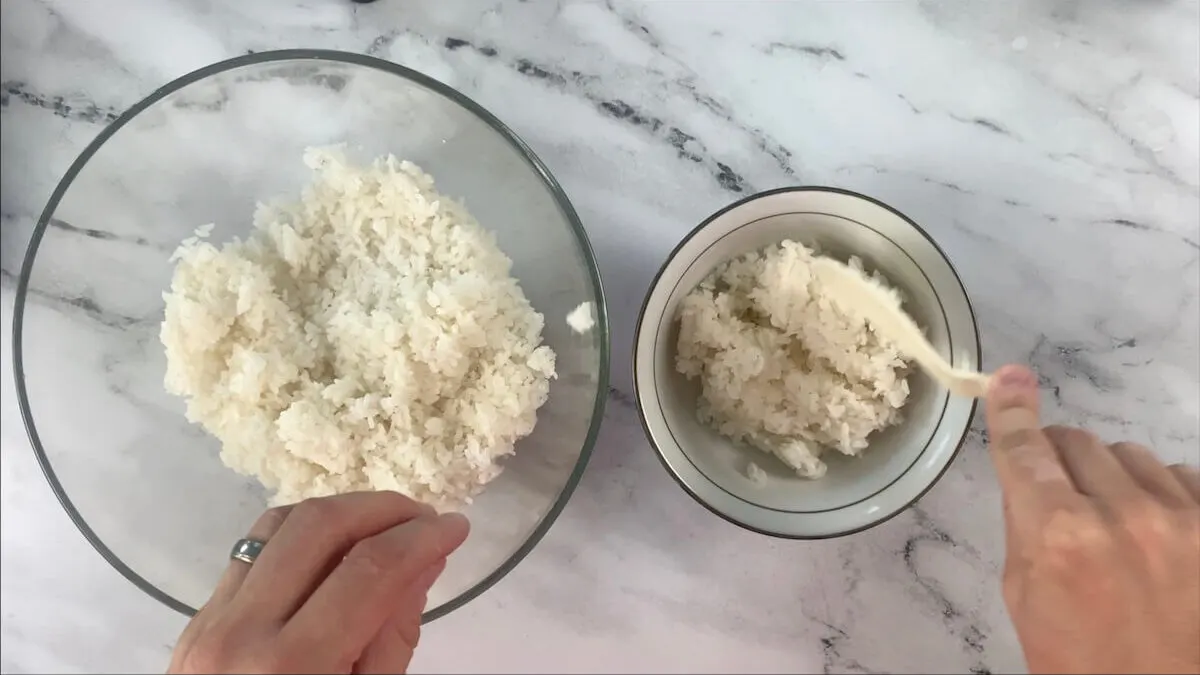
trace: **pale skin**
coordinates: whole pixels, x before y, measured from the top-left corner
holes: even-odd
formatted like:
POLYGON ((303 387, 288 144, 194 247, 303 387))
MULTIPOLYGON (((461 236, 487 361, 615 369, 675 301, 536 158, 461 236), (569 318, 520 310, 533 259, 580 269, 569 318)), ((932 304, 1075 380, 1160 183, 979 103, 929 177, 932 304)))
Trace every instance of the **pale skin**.
MULTIPOLYGON (((1007 366, 996 372, 985 402, 991 454, 1003 495, 1006 551, 1002 593, 1032 673, 1200 673, 1200 472, 1191 466, 1165 466, 1147 448, 1131 443, 1107 444, 1081 428, 1041 427, 1036 377, 1024 367, 1007 366)), ((444 568, 446 559, 466 538, 469 524, 460 514, 441 515, 396 493, 380 492, 324 498, 266 512, 247 535, 269 543, 253 566, 233 560, 209 601, 185 629, 174 652, 169 672, 346 673, 405 673, 418 640, 427 591, 444 568)))
POLYGON ((1078 673, 1200 673, 1200 475, 1193 466, 1165 466, 1145 447, 1129 443, 1107 445, 1094 435, 1081 429, 1039 425, 1037 379, 1027 369, 1009 366, 998 371, 986 402, 991 453, 1003 494, 1007 549, 1002 591, 1031 672, 1078 673))

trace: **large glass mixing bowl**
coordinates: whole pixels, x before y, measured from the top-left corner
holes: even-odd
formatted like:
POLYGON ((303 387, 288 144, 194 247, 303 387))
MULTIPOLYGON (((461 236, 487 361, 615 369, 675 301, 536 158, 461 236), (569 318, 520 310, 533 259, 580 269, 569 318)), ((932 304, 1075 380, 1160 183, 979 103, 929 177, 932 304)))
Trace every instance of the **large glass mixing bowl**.
POLYGON ((513 568, 549 528, 578 482, 597 436, 607 390, 609 337, 601 285, 592 251, 577 215, 549 171, 514 133, 480 106, 439 82, 390 62, 339 52, 296 50, 247 55, 207 67, 172 82, 119 117, 92 142, 65 174, 37 224, 19 279, 13 330, 14 371, 24 423, 47 480, 82 533, 119 572, 152 596, 186 614, 202 605, 228 561, 228 551, 266 506, 267 496, 255 480, 235 474, 220 463, 218 441, 185 420, 183 402, 164 391, 165 357, 158 337, 173 248, 202 224, 215 223, 214 242, 246 234, 256 201, 295 194, 312 177, 300 158, 305 147, 343 143, 359 161, 390 153, 418 164, 434 177, 441 192, 461 198, 514 262, 513 272, 535 308, 546 316, 544 339, 557 353, 557 374, 533 434, 519 442, 504 471, 467 510, 474 529, 430 594, 425 620, 442 616, 476 596, 513 568), (596 327, 584 336, 571 332, 564 317, 583 301, 595 303, 596 327))

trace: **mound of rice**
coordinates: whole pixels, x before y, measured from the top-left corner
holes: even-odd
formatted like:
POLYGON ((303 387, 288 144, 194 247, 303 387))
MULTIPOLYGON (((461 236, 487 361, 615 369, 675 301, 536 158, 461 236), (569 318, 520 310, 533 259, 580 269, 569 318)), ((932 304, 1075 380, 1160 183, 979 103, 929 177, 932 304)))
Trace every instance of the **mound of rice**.
POLYGON ((258 206, 251 235, 218 248, 202 240, 208 225, 180 246, 161 331, 167 359, 166 388, 187 399, 187 416, 222 441, 221 459, 234 470, 258 478, 280 504, 355 490, 391 489, 444 510, 461 506, 501 472, 500 458, 513 452, 514 443, 534 429, 537 409, 546 401, 556 355, 540 342, 544 318, 533 309, 510 272, 511 262, 462 205, 436 192, 431 178, 416 166, 388 155, 365 168, 348 164, 338 149, 308 149, 303 159, 316 175, 297 202, 258 206))
MULTIPOLYGON (((805 478, 821 478, 828 468, 819 455, 828 448, 856 456, 866 447, 869 434, 900 421, 899 410, 908 398, 907 365, 891 342, 875 334, 863 318, 827 298, 809 266, 815 253, 799 243, 786 241, 724 263, 683 299, 679 312, 680 326, 676 358, 676 370, 702 385, 697 416, 722 434, 774 454, 805 478)), ((852 259, 849 266, 864 274, 860 260, 852 259)), ((888 289, 899 306, 899 294, 888 289)))

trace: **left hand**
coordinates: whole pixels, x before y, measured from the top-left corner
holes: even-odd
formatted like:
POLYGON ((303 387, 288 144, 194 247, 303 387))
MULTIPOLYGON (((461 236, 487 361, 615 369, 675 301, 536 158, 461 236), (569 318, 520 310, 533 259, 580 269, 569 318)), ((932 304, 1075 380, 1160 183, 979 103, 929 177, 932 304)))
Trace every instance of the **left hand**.
POLYGON ((264 513, 246 537, 267 543, 253 565, 233 559, 209 601, 186 627, 174 651, 169 673, 398 673, 406 670, 418 640, 426 593, 445 567, 446 557, 465 540, 470 526, 461 514, 438 515, 431 509, 395 492, 349 494, 310 500, 264 513))

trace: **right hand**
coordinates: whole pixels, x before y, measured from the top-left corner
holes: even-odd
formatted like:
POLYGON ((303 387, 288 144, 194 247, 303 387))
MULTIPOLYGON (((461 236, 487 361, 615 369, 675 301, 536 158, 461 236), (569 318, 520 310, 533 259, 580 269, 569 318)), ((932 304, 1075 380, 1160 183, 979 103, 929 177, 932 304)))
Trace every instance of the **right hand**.
POLYGON ((1037 380, 1033 373, 1019 366, 1007 366, 996 372, 986 401, 991 453, 1003 493, 1007 551, 1003 585, 1004 597, 1031 672, 1078 673, 1200 673, 1200 471, 1184 465, 1164 466, 1147 448, 1131 443, 1106 444, 1091 433, 1073 428, 1040 426, 1037 380))

